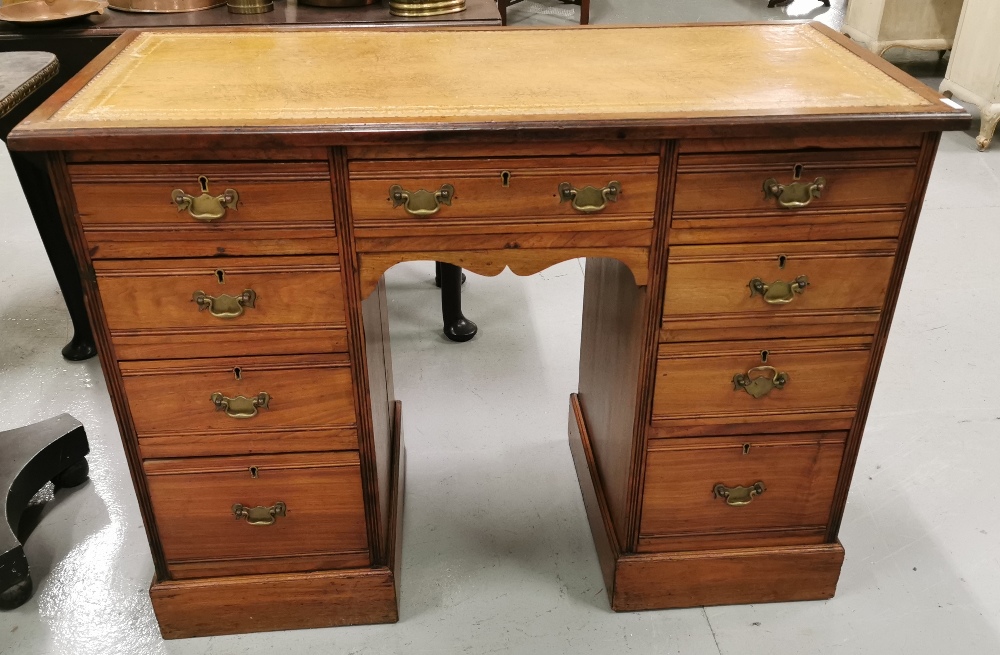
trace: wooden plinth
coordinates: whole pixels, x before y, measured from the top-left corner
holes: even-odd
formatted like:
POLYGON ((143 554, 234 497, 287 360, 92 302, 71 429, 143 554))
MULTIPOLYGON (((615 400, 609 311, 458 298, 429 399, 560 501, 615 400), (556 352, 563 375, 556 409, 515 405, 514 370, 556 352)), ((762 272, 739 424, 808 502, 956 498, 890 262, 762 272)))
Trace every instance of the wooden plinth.
POLYGON ((612 610, 619 611, 662 609, 717 605, 828 599, 834 596, 845 551, 839 543, 814 545, 642 554, 623 554, 612 525, 602 485, 598 475, 578 396, 572 393, 570 402, 569 441, 612 610))
POLYGON ((401 425, 401 402, 395 402, 393 435, 394 447, 390 526, 386 551, 392 554, 391 565, 359 569, 331 570, 303 573, 224 577, 206 579, 154 581, 150 589, 152 604, 164 638, 169 639, 295 629, 396 622, 398 618, 398 590, 401 555, 403 500, 405 485, 405 449, 403 445, 401 425))

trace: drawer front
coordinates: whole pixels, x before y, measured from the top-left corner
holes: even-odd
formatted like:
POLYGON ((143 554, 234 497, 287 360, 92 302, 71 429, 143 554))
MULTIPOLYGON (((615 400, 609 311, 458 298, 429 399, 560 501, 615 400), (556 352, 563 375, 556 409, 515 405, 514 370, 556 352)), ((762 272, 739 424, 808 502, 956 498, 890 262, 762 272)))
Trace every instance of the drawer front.
POLYGON ((351 196, 353 220, 363 235, 366 228, 389 228, 417 225, 425 229, 444 228, 477 223, 487 225, 498 222, 536 224, 540 221, 633 222, 642 227, 651 222, 655 209, 659 162, 656 156, 625 156, 621 157, 586 157, 401 161, 354 161, 350 163, 351 196), (454 191, 447 197, 417 194, 422 190, 431 194, 439 191, 450 184, 454 191), (414 215, 411 211, 420 211, 421 207, 437 210, 431 215, 414 215), (405 195, 394 199, 391 189, 397 185, 405 195), (562 184, 568 184, 573 190, 559 191, 562 184), (586 213, 574 205, 594 210, 586 213), (598 192, 586 192, 588 185, 598 192))
POLYGON ((305 254, 337 252, 329 165, 325 162, 290 163, 176 164, 78 164, 68 166, 79 218, 93 258, 195 257, 199 256, 273 254, 305 254), (177 192, 197 201, 179 200, 173 195, 177 192))
POLYGON ((754 246, 679 246, 670 248, 664 307, 664 329, 672 332, 668 337, 701 340, 713 337, 712 328, 743 332, 743 338, 761 335, 779 326, 793 327, 856 323, 853 334, 873 334, 884 300, 895 261, 896 241, 880 241, 798 243, 754 246))
POLYGON ((847 432, 829 432, 766 436, 761 435, 691 439, 661 439, 651 441, 647 459, 640 532, 640 551, 688 549, 699 547, 741 547, 798 543, 816 543, 823 540, 831 510, 847 432))
POLYGON ((98 261, 94 264, 106 318, 119 359, 207 357, 214 356, 344 351, 346 347, 346 320, 339 260, 334 256, 180 260, 98 261))
POLYGON ((152 507, 168 567, 176 578, 192 575, 233 575, 369 565, 369 559, 359 460, 356 452, 241 457, 150 460, 144 462, 152 507))
POLYGON ((122 362, 120 368, 131 415, 140 443, 147 437, 190 439, 195 434, 207 439, 240 439, 251 431, 258 440, 270 435, 276 440, 292 431, 313 432, 356 428, 354 397, 350 365, 346 355, 310 355, 303 356, 207 359, 203 360, 122 362))
POLYGON ((677 183, 669 234, 670 244, 729 243, 739 244, 778 241, 897 238, 915 187, 915 177, 919 148, 876 148, 871 150, 817 150, 700 154, 682 154, 679 159, 677 183), (822 189, 810 187, 821 177, 822 189), (807 201, 806 206, 794 206, 807 201))
POLYGON ((772 421, 817 418, 821 415, 833 413, 853 414, 860 399, 870 358, 871 338, 858 338, 785 340, 750 342, 665 344, 660 347, 653 401, 653 423, 694 422, 705 424, 758 423, 764 431, 772 421))
POLYGON ((742 153, 684 155, 680 156, 673 212, 684 214, 723 212, 756 212, 777 211, 806 212, 849 207, 870 207, 905 206, 912 195, 919 149, 866 150, 812 153, 808 152, 742 153), (781 189, 764 189, 769 180, 781 189), (822 179, 822 189, 816 188, 822 179))

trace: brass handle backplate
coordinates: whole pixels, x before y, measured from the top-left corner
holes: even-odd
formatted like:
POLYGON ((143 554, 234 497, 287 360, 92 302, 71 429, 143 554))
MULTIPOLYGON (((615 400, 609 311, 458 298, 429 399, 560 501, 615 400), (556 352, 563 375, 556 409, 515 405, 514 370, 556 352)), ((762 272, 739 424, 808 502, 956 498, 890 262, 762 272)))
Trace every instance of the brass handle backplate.
POLYGON ((583 213, 596 213, 605 209, 608 202, 617 202, 618 197, 622 190, 620 182, 612 181, 606 187, 599 189, 592 186, 586 186, 581 189, 577 189, 567 182, 560 183, 558 187, 560 202, 571 202, 574 209, 583 213))
POLYGON ((210 399, 218 411, 225 411, 228 417, 243 419, 247 419, 256 416, 260 408, 268 408, 271 396, 266 392, 260 392, 256 397, 250 398, 241 395, 234 397, 228 397, 220 392, 211 393, 210 399))
POLYGON ((734 390, 744 390, 754 398, 760 398, 768 395, 772 389, 781 389, 790 381, 787 373, 781 372, 771 366, 760 366, 751 369, 746 373, 738 373, 733 378, 734 390))
POLYGON ((390 198, 393 204, 393 208, 403 206, 406 212, 415 216, 428 216, 437 213, 443 205, 451 205, 455 192, 454 186, 450 184, 443 184, 438 191, 433 192, 422 189, 413 192, 405 190, 399 185, 392 185, 389 190, 390 198))
POLYGON ((254 308, 257 296, 253 289, 247 289, 239 296, 232 296, 224 293, 217 296, 211 296, 200 290, 193 294, 192 299, 198 306, 199 311, 207 309, 214 317, 229 319, 242 316, 246 308, 254 308))
POLYGON ((725 499, 728 505, 736 507, 744 506, 750 504, 754 497, 763 494, 766 488, 762 481, 759 481, 748 487, 739 486, 733 487, 728 487, 723 484, 717 484, 714 488, 714 493, 715 497, 725 499))
POLYGON ((826 179, 818 176, 812 183, 804 183, 796 182, 786 185, 780 184, 773 178, 767 180, 763 183, 764 199, 775 198, 780 206, 789 209, 807 207, 815 198, 819 198, 826 185, 826 179))
POLYGON ((171 195, 172 202, 177 206, 178 212, 187 210, 190 215, 197 220, 205 222, 210 222, 221 219, 225 216, 228 209, 236 210, 239 200, 239 193, 233 189, 226 189, 222 195, 214 196, 208 193, 207 180, 204 176, 199 179, 203 192, 197 196, 193 196, 180 189, 175 189, 171 195))
POLYGON ((761 278, 754 278, 748 283, 751 298, 755 295, 761 295, 767 304, 786 304, 792 302, 797 294, 801 294, 809 284, 808 277, 803 275, 796 278, 791 283, 779 280, 766 285, 761 278))
POLYGON ((232 507, 232 512, 237 520, 244 519, 249 525, 260 526, 266 526, 274 524, 277 516, 286 516, 286 507, 285 502, 279 501, 272 506, 268 507, 259 506, 248 507, 236 502, 232 507))

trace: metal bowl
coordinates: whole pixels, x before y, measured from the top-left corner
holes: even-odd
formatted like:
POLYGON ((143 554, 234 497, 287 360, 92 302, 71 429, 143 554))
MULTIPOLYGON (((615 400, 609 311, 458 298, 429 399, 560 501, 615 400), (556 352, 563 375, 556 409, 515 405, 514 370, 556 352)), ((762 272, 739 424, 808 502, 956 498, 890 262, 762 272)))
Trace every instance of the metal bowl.
POLYGON ((115 10, 142 13, 179 13, 197 11, 208 9, 226 4, 226 0, 109 0, 110 7, 115 10))
POLYGON ((101 15, 108 6, 107 0, 28 0, 0 7, 0 20, 20 24, 49 24, 78 19, 96 13, 101 15))

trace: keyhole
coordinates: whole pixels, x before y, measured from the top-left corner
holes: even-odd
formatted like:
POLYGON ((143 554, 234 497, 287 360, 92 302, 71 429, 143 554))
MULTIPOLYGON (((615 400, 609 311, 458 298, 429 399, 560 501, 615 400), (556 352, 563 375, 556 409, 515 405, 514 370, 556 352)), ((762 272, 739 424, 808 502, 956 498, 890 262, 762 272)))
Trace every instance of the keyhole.
POLYGON ((225 280, 225 274, 224 270, 220 269, 215 270, 215 274, 217 278, 219 284, 224 284, 225 280))
POLYGON ((509 171, 504 171, 501 173, 502 187, 506 188, 509 187, 511 174, 509 171))
POLYGON ((241 380, 241 378, 242 372, 240 367, 234 367, 233 370, 234 376, 237 381, 241 380))
POLYGON ((202 193, 208 193, 208 178, 205 176, 199 176, 198 180, 202 193))
POLYGON ((784 255, 779 255, 778 260, 779 269, 784 269, 787 261, 787 257, 784 255))
POLYGON ((746 455, 748 454, 751 446, 749 443, 745 443, 744 445, 743 443, 743 454, 746 455))
MULTIPOLYGON (((249 467, 250 477, 257 480, 259 474, 259 470, 257 466, 253 466, 249 467)), ((745 449, 749 447, 750 446, 746 446, 745 449)))
POLYGON ((769 352, 768 350, 762 350, 760 354, 762 363, 767 363, 769 352))
POLYGON ((794 168, 794 175, 793 179, 798 181, 801 177, 803 172, 803 168, 804 168, 802 164, 796 164, 794 168))

